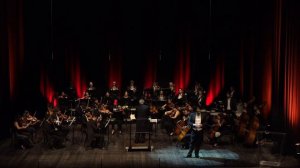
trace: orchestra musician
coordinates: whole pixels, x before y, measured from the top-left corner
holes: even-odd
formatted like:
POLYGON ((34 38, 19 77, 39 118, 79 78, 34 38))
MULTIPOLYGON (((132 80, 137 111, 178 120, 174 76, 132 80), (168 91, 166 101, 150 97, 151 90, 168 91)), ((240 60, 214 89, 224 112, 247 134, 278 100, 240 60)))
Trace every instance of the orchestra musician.
POLYGON ((173 82, 169 82, 169 85, 167 95, 168 98, 173 99, 175 96, 175 84, 173 82))
POLYGON ((109 107, 111 107, 113 104, 113 100, 109 91, 108 90, 105 94, 105 95, 102 99, 102 104, 104 104, 108 106, 109 107))
POLYGON ((118 104, 118 100, 116 99, 115 98, 113 107, 112 110, 113 108, 113 113, 112 117, 116 118, 115 119, 114 123, 113 121, 112 124, 112 136, 115 132, 115 125, 117 125, 117 130, 120 135, 122 132, 122 126, 124 118, 124 111, 120 105, 118 104))
POLYGON ((29 111, 25 110, 25 111, 22 118, 23 118, 23 122, 22 123, 23 125, 27 125, 24 131, 25 131, 30 134, 31 141, 35 143, 34 139, 34 135, 36 134, 38 127, 38 123, 41 121, 39 120, 35 117, 35 113, 34 115, 31 115, 29 111))
POLYGON ((13 129, 15 137, 18 142, 18 146, 19 144, 21 148, 24 149, 33 147, 33 143, 31 139, 31 135, 28 131, 27 129, 30 125, 32 123, 28 122, 30 123, 25 122, 26 119, 22 116, 19 115, 15 118, 14 125, 13 129))
POLYGON ((63 90, 60 95, 58 97, 58 107, 63 111, 65 111, 68 107, 68 96, 63 90))
POLYGON ((104 139, 103 133, 101 129, 105 126, 102 125, 102 119, 103 119, 101 114, 99 115, 93 114, 89 112, 88 111, 85 115, 87 120, 87 139, 85 145, 87 150, 91 148, 97 147, 101 148, 103 147, 104 139))
POLYGON ((115 80, 114 82, 113 80, 112 85, 110 89, 110 92, 112 99, 118 99, 119 97, 120 92, 118 86, 117 88, 117 84, 115 80))
POLYGON ((132 80, 130 80, 129 87, 128 85, 127 90, 129 95, 132 99, 136 99, 137 95, 137 87, 135 86, 135 82, 132 80))
POLYGON ((125 91, 123 96, 122 96, 120 100, 120 104, 122 108, 123 109, 126 116, 129 117, 129 108, 131 105, 132 104, 131 99, 129 96, 129 95, 128 91, 125 91))
POLYGON ((89 85, 86 92, 88 92, 91 98, 96 98, 96 89, 93 83, 93 81, 92 83, 90 80, 89 85))
POLYGON ((165 101, 166 99, 166 95, 165 97, 164 93, 162 89, 159 93, 158 97, 157 95, 157 100, 160 101, 165 101))
POLYGON ((182 135, 179 134, 183 134, 183 131, 186 131, 185 134, 181 140, 181 147, 185 149, 189 149, 190 139, 190 134, 191 130, 186 127, 188 127, 188 123, 189 117, 193 109, 189 103, 186 103, 185 107, 182 110, 181 114, 180 119, 176 124, 176 128, 175 133, 178 137, 182 135))
POLYGON ((213 116, 213 123, 211 127, 210 134, 210 140, 211 146, 212 144, 214 148, 215 147, 219 145, 221 136, 222 136, 222 133, 224 129, 224 125, 225 121, 224 116, 223 118, 222 114, 217 115, 213 116))
POLYGON ((175 102, 178 106, 182 107, 180 106, 184 106, 184 105, 187 100, 187 98, 182 88, 179 88, 178 91, 178 93, 175 98, 175 102))
POLYGON ((152 86, 152 91, 151 89, 152 94, 150 95, 152 95, 152 99, 156 99, 159 91, 160 89, 160 87, 157 82, 154 82, 152 86))
POLYGON ((89 107, 91 99, 90 94, 89 96, 89 92, 85 91, 84 90, 83 95, 82 97, 77 99, 76 101, 78 101, 78 105, 84 108, 85 110, 88 106, 89 107))
POLYGON ((175 106, 174 104, 169 104, 171 105, 166 106, 167 112, 166 110, 162 118, 162 122, 163 126, 166 130, 167 134, 171 136, 174 134, 174 131, 176 124, 175 124, 179 118, 180 112, 175 106))
POLYGON ((199 109, 205 109, 206 107, 206 99, 204 93, 204 91, 203 90, 199 90, 198 93, 197 101, 197 105, 199 109))
POLYGON ((57 148, 57 149, 65 147, 64 143, 65 137, 63 137, 63 133, 61 131, 60 122, 57 120, 59 120, 55 113, 53 109, 49 108, 47 114, 46 118, 42 126, 44 127, 42 127, 44 134, 45 138, 47 139, 48 145, 48 146, 50 149, 57 148))

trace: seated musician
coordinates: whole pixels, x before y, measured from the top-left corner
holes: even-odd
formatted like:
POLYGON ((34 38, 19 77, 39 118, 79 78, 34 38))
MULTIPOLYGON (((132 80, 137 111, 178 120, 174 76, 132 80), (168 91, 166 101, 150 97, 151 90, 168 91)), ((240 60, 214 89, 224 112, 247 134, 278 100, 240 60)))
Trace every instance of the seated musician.
POLYGON ((32 142, 30 133, 26 130, 30 125, 30 123, 26 123, 25 120, 24 116, 17 116, 14 122, 14 126, 13 129, 16 140, 18 141, 18 145, 23 149, 29 148, 33 146, 33 142, 32 142))
POLYGON ((115 125, 117 125, 117 130, 120 135, 122 132, 122 126, 124 119, 124 111, 120 105, 119 104, 117 99, 115 99, 112 112, 112 117, 115 118, 114 122, 112 122, 112 136, 115 132, 115 125))
POLYGON ((57 121, 57 117, 54 113, 53 111, 48 111, 47 118, 43 124, 43 128, 44 135, 48 142, 48 145, 50 149, 57 148, 61 148, 65 147, 64 142, 65 137, 63 137, 62 133, 60 128, 59 121, 57 121))
POLYGON ((91 99, 91 98, 88 92, 86 90, 85 92, 84 90, 83 95, 82 97, 77 99, 77 101, 79 101, 80 106, 84 108, 84 109, 89 106, 91 99))
POLYGON ((158 97, 157 95, 157 100, 160 101, 165 101, 166 100, 166 96, 165 96, 163 91, 161 90, 159 93, 158 97))
POLYGON ((167 108, 170 109, 170 110, 165 111, 164 115, 162 119, 162 123, 164 128, 165 128, 168 135, 172 136, 174 134, 174 130, 176 125, 176 121, 177 122, 179 118, 180 112, 175 106, 176 105, 172 105, 167 108))
POLYGON ((119 97, 120 92, 118 87, 117 86, 116 80, 115 82, 114 80, 110 89, 110 92, 112 99, 118 99, 119 97))
POLYGON ((68 102, 69 104, 68 100, 68 96, 63 90, 60 95, 58 97, 58 107, 63 111, 65 111, 68 107, 68 102))
POLYGON ((222 134, 224 127, 224 121, 225 123, 224 116, 223 118, 221 114, 219 115, 217 115, 213 116, 212 124, 210 132, 210 138, 209 136, 210 142, 210 144, 214 146, 215 147, 219 145, 222 134))
POLYGON ((167 96, 168 98, 173 99, 175 96, 175 84, 173 82, 169 82, 169 86, 167 96))
POLYGON ((107 105, 103 104, 102 104, 99 109, 100 114, 105 115, 108 117, 111 115, 112 115, 112 113, 109 109, 107 105))
MULTIPOLYGON (((178 121, 176 125, 176 129, 175 133, 178 135, 183 131, 185 131, 188 126, 188 122, 189 118, 190 115, 193 110, 193 108, 188 104, 190 103, 186 103, 186 105, 183 109, 181 113, 182 114, 179 121, 178 121)), ((185 149, 187 149, 189 148, 190 140, 190 134, 191 130, 187 131, 185 136, 182 138, 181 143, 181 147, 185 149)))
POLYGON ((102 104, 107 105, 109 107, 111 107, 113 104, 113 98, 112 98, 110 93, 108 90, 105 94, 105 95, 102 99, 102 104))
POLYGON ((56 124, 57 128, 59 128, 60 134, 65 140, 68 140, 67 135, 69 134, 70 130, 70 123, 68 122, 72 121, 70 119, 71 117, 67 115, 62 113, 60 110, 56 110, 56 119, 54 120, 56 124))
POLYGON ((129 108, 131 105, 132 104, 131 99, 129 96, 129 95, 128 91, 125 91, 123 96, 122 96, 120 100, 120 104, 122 108, 123 109, 125 114, 128 119, 130 114, 129 108))
POLYGON ((104 139, 103 130, 100 129, 104 128, 104 127, 102 123, 102 117, 101 113, 100 115, 93 114, 89 112, 86 113, 87 123, 87 139, 85 145, 86 149, 98 147, 101 148, 103 147, 104 139))
POLYGON ((155 119, 160 118, 161 118, 161 116, 158 109, 157 105, 153 104, 155 103, 151 103, 149 104, 150 110, 150 114, 151 118, 155 119))
POLYGON ((88 92, 91 98, 96 98, 96 88, 94 86, 93 82, 89 82, 89 86, 86 92, 88 92))
POLYGON ((132 80, 130 80, 130 83, 128 87, 127 86, 127 91, 130 97, 135 100, 137 97, 137 87, 135 86, 135 82, 132 80))
POLYGON ((178 93, 175 98, 175 105, 176 103, 179 107, 184 106, 184 105, 187 100, 187 98, 183 90, 184 89, 179 88, 178 91, 178 93))
POLYGON ((160 87, 157 82, 154 82, 152 86, 151 93, 152 99, 156 99, 158 95, 158 93, 160 89, 160 87))

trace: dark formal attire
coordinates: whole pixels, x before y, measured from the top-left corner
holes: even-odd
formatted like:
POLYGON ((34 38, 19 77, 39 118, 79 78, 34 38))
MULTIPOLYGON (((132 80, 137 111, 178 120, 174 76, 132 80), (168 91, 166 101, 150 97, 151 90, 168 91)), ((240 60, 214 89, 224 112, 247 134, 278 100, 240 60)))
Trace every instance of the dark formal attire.
POLYGON ((197 106, 201 109, 205 109, 206 107, 206 100, 205 96, 199 96, 197 99, 197 106))
POLYGON ((136 107, 136 131, 135 142, 137 143, 141 143, 145 142, 145 137, 146 133, 144 133, 149 131, 150 123, 148 119, 150 115, 150 109, 148 105, 141 104, 136 107))
POLYGON ((194 150, 195 152, 195 157, 199 157, 199 153, 200 147, 203 141, 203 131, 206 121, 207 123, 208 115, 205 113, 198 113, 192 112, 194 113, 191 113, 189 118, 188 125, 190 126, 191 130, 191 138, 189 150, 187 157, 191 157, 191 156, 194 150), (202 124, 202 127, 195 127, 195 124, 202 124))
POLYGON ((104 145, 104 126, 100 121, 91 120, 87 122, 87 135, 86 146, 89 147, 98 147, 102 148, 104 145))

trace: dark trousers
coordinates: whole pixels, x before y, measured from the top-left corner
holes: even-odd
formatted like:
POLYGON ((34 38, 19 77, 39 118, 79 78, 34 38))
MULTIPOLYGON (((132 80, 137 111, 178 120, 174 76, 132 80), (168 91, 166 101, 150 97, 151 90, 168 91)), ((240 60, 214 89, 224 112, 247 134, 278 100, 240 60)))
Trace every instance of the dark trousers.
POLYGON ((136 122, 136 130, 135 139, 135 143, 144 143, 145 141, 145 137, 147 132, 149 132, 149 128, 150 124, 148 120, 149 119, 137 119, 136 122))
POLYGON ((116 121, 112 122, 112 129, 115 129, 115 124, 117 124, 117 129, 118 131, 122 131, 122 126, 124 118, 123 114, 119 112, 120 113, 115 113, 113 117, 116 119, 114 120, 116 121))
POLYGON ((198 131, 192 130, 191 133, 191 138, 189 150, 188 155, 191 155, 194 150, 195 150, 195 156, 199 156, 199 153, 200 147, 203 141, 203 129, 202 131, 198 131))

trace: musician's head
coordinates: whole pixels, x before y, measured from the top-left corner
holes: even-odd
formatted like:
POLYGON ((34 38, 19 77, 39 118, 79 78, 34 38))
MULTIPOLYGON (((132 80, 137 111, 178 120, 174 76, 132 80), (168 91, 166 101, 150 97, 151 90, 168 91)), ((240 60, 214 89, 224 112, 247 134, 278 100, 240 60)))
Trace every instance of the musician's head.
POLYGON ((29 111, 27 110, 24 111, 24 116, 25 116, 29 115, 29 111))
POLYGON ((140 99, 139 102, 139 104, 144 104, 145 103, 144 99, 140 99))
POLYGON ((197 106, 193 106, 193 111, 197 112, 196 113, 196 114, 200 114, 201 112, 201 111, 197 106))

